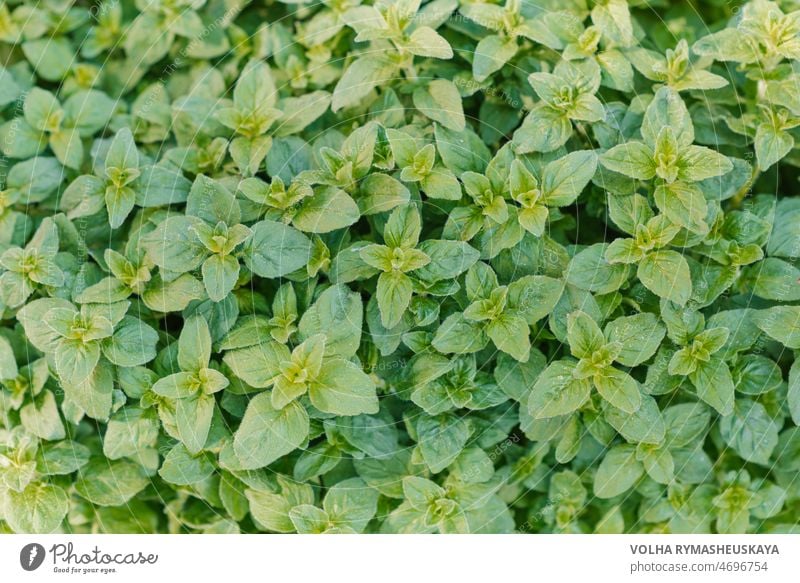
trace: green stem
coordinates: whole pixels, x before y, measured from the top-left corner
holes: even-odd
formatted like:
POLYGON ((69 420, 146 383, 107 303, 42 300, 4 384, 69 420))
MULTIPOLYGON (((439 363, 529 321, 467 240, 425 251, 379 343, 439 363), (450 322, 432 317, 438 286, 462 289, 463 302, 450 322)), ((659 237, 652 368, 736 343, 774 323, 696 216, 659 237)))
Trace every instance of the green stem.
POLYGON ((731 203, 733 207, 738 209, 749 192, 752 186, 760 174, 760 169, 757 163, 753 168, 750 179, 746 182, 732 198, 731 203))

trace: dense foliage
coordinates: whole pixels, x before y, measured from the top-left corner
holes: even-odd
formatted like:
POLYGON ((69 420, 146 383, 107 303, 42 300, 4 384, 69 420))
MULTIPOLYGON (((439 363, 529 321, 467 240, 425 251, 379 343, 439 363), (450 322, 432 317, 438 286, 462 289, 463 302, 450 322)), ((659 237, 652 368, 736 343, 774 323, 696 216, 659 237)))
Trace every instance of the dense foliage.
POLYGON ((0 1, 0 453, 0 530, 11 532, 784 532, 797 530, 800 512, 800 208, 797 192, 800 161, 800 6, 797 1, 507 0, 506 4, 465 0, 332 0, 104 0, 0 1))

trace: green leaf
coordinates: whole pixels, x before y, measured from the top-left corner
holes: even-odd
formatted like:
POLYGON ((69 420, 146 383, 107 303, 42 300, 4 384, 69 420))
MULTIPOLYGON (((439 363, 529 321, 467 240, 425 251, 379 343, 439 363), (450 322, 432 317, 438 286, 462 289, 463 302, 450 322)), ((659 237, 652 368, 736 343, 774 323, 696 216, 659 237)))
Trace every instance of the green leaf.
POLYGON ((433 347, 440 352, 447 354, 451 353, 462 354, 480 351, 488 341, 480 323, 466 320, 460 312, 447 317, 437 330, 432 341, 433 347))
POLYGON ((664 213, 670 221, 697 233, 705 233, 708 229, 705 219, 708 213, 708 205, 702 191, 695 185, 677 182, 657 186, 654 195, 654 200, 660 211, 664 213))
POLYGON ((14 102, 22 92, 22 90, 7 69, 3 67, 4 68, 0 68, 0 85, 3 89, 0 89, 0 107, 4 107, 9 104, 14 102))
POLYGON ((257 344, 244 348, 226 352, 223 358, 226 365, 230 367, 234 374, 252 387, 263 388, 270 386, 274 381, 275 377, 281 373, 280 367, 282 363, 290 360, 290 351, 286 346, 274 341, 270 338, 256 338, 257 344))
POLYGON ((621 346, 621 351, 615 360, 621 364, 631 367, 637 366, 648 360, 658 349, 666 333, 666 329, 655 315, 647 312, 619 318, 612 321, 606 326, 605 333, 609 342, 618 342, 621 346))
POLYGON ((533 109, 525 119, 521 127, 514 132, 513 141, 517 154, 524 154, 534 152, 553 152, 565 144, 572 134, 572 125, 569 118, 564 113, 547 106, 541 105, 533 109))
POLYGON ((277 100, 277 91, 270 68, 265 62, 252 61, 245 66, 240 75, 233 92, 233 100, 236 107, 246 112, 260 112, 265 108, 270 108, 274 106, 277 100))
POLYGON ((413 94, 414 107, 430 119, 455 132, 459 132, 465 129, 466 123, 462 106, 461 96, 455 84, 451 81, 443 79, 436 79, 429 82, 427 86, 417 88, 413 94))
POLYGON ((641 403, 638 409, 633 413, 626 412, 607 403, 604 409, 604 418, 616 431, 630 443, 643 443, 655 445, 660 445, 664 440, 667 431, 664 418, 655 399, 647 395, 640 395, 641 403))
POLYGON ((590 358, 594 352, 602 348, 605 343, 605 339, 603 334, 596 322, 586 313, 579 310, 568 314, 567 319, 567 338, 571 353, 577 358, 590 358))
POLYGON ((326 112, 331 103, 332 95, 326 91, 315 91, 310 93, 296 97, 292 97, 281 100, 278 107, 284 114, 281 118, 278 126, 275 131, 277 136, 286 136, 300 132, 315 121, 326 112))
POLYGON ((48 81, 54 82, 59 81, 67 74, 72 66, 72 59, 64 56, 73 55, 74 51, 67 37, 49 37, 27 41, 21 45, 22 51, 26 58, 34 68, 39 76, 48 81))
POLYGON ((193 455, 183 445, 178 444, 168 452, 159 471, 159 475, 168 482, 176 485, 183 486, 199 483, 211 476, 216 469, 213 461, 208 453, 193 455))
POLYGON ((364 531, 368 523, 376 514, 378 507, 378 492, 367 486, 363 480, 356 478, 351 478, 337 483, 328 491, 323 502, 323 507, 332 522, 339 527, 348 527, 359 533, 364 531))
POLYGON ((552 312, 561 297, 564 287, 564 282, 544 275, 523 276, 508 286, 508 302, 531 326, 552 312))
POLYGON ((228 225, 234 225, 240 222, 240 207, 233 194, 219 182, 201 174, 194 180, 186 202, 186 215, 196 217, 212 225, 222 222, 228 225))
POLYGON ((754 143, 755 152, 759 167, 762 171, 766 170, 789 154, 795 143, 793 136, 787 132, 780 129, 769 123, 761 123, 757 128, 754 143))
POLYGON ((188 451, 194 455, 202 450, 205 446, 210 430, 216 402, 212 395, 198 394, 179 399, 175 405, 175 417, 179 437, 188 451))
POLYGON ((661 484, 669 484, 673 481, 675 467, 674 460, 668 449, 653 449, 647 448, 640 460, 649 477, 661 484))
POLYGON ((376 295, 380 311, 382 324, 387 328, 391 328, 400 322, 412 298, 413 288, 411 279, 403 273, 398 271, 390 271, 379 275, 376 295))
POLYGON ((766 253, 771 256, 790 259, 796 255, 796 250, 800 248, 800 208, 795 207, 792 203, 790 199, 785 199, 778 202, 776 210, 773 228, 766 246, 766 253))
POLYGON ((294 532, 295 528, 289 517, 289 513, 292 508, 305 504, 314 504, 314 493, 312 487, 307 484, 299 484, 278 476, 278 482, 280 489, 279 493, 249 489, 245 491, 250 508, 250 512, 257 524, 262 525, 265 529, 282 533, 294 532))
POLYGON ((109 147, 104 164, 106 168, 131 169, 139 169, 139 153, 136 146, 132 132, 127 128, 121 128, 115 135, 109 147))
POLYGON ((225 299, 232 291, 239 277, 239 264, 237 259, 229 255, 218 255, 216 254, 211 256, 203 262, 202 267, 203 282, 207 293, 209 297, 212 301, 219 302, 225 299))
POLYGON ((547 205, 559 207, 570 205, 575 201, 594 175, 597 167, 597 155, 592 151, 584 150, 572 152, 547 165, 542 175, 542 188, 544 199, 547 205))
POLYGON ((160 424, 155 411, 142 409, 134 406, 128 406, 114 413, 108 422, 106 432, 103 439, 103 454, 110 459, 120 459, 126 457, 134 457, 148 449, 154 447, 159 434, 160 424))
POLYGON ((633 141, 615 146, 600 156, 600 163, 610 170, 640 180, 649 180, 655 176, 655 165, 653 159, 654 154, 651 148, 640 142, 633 141))
POLYGON ((252 226, 253 235, 249 241, 243 255, 245 263, 252 272, 264 278, 277 278, 282 277, 304 266, 309 262, 312 251, 312 244, 310 239, 295 229, 284 224, 269 220, 262 220, 252 226))
POLYGON ((613 498, 628 491, 637 482, 644 472, 644 467, 636 458, 636 451, 633 446, 625 445, 619 445, 608 451, 597 469, 593 487, 594 495, 604 499, 613 498))
POLYGON ((800 349, 800 306, 776 306, 765 310, 761 310, 757 312, 755 324, 770 337, 784 345, 788 348, 795 349, 800 349))
POLYGON ((347 193, 342 190, 331 187, 324 187, 300 206, 292 221, 294 226, 303 232, 316 233, 325 233, 347 227, 357 222, 360 217, 359 209, 356 203, 347 193))
POLYGON ((681 152, 680 159, 680 167, 677 178, 691 182, 699 181, 726 174, 732 170, 733 166, 726 156, 722 155, 711 149, 699 146, 691 145, 681 152))
POLYGON ((357 202, 361 215, 373 215, 378 213, 390 211, 396 207, 408 203, 410 199, 409 190, 398 180, 386 174, 374 173, 364 178, 360 185, 360 195, 357 202))
POLYGON ((253 398, 248 405, 241 423, 234 435, 234 450, 243 467, 250 469, 262 468, 300 447, 305 441, 309 432, 309 417, 303 406, 296 402, 289 403, 284 409, 277 410, 272 406, 269 393, 262 393, 253 398))
POLYGON ((55 353, 55 370, 64 383, 71 385, 76 385, 82 383, 92 374, 100 359, 101 351, 99 343, 93 342, 82 344, 65 340, 58 343, 55 353))
POLYGON ((770 457, 778 443, 778 424, 771 418, 762 404, 748 399, 739 399, 735 402, 732 414, 720 420, 720 434, 725 442, 745 461, 763 464, 769 463, 770 457))
POLYGON ((151 207, 156 207, 185 202, 191 189, 192 183, 179 172, 173 169, 157 165, 152 165, 141 168, 141 173, 137 181, 139 188, 135 188, 136 200, 136 205, 146 208, 151 207))
POLYGON ((47 143, 47 136, 27 123, 24 119, 18 117, 12 120, 8 121, 0 127, 0 148, 5 155, 14 158, 26 159, 35 156, 43 150, 47 143))
POLYGON ((52 391, 46 390, 31 402, 22 407, 20 411, 20 419, 23 426, 32 434, 43 439, 53 441, 63 439, 66 435, 64 426, 59 415, 58 406, 52 391))
POLYGON ((76 170, 80 169, 84 158, 84 151, 80 136, 77 130, 73 129, 64 129, 50 135, 49 144, 59 162, 65 166, 76 170))
POLYGON ((445 166, 458 177, 469 171, 478 172, 483 172, 492 157, 488 148, 478 136, 468 128, 460 132, 455 132, 435 123, 434 130, 437 149, 445 166))
POLYGON ((691 296, 692 290, 692 282, 688 264, 683 256, 675 251, 667 250, 661 250, 647 254, 638 266, 637 275, 641 282, 651 291, 660 297, 670 300, 681 306, 685 305, 691 296))
POLYGON ((711 421, 711 412, 707 406, 699 402, 677 404, 669 407, 664 412, 666 427, 667 447, 682 447, 689 446, 703 436, 708 429, 711 421))
POLYGON ((107 419, 111 411, 114 386, 113 382, 112 367, 101 361, 87 378, 78 384, 64 384, 63 388, 66 397, 86 413, 90 417, 100 420, 107 419))
POLYGON ((112 99, 102 92, 94 89, 77 91, 64 101, 65 121, 64 125, 75 129, 81 137, 90 137, 102 129, 109 123, 117 105, 116 100, 112 99))
POLYGON ((490 35, 482 38, 476 47, 473 59, 473 76, 479 82, 484 80, 492 74, 500 69, 510 60, 516 55, 518 48, 516 40, 508 38, 503 38, 498 35, 490 35))
POLYGON ((299 331, 301 339, 306 339, 317 334, 324 334, 326 339, 325 350, 327 355, 336 355, 348 358, 355 354, 359 346, 361 339, 363 319, 363 307, 361 297, 358 293, 350 291, 345 285, 339 284, 326 289, 312 306, 304 312, 299 324, 299 331))
POLYGON ((424 241, 417 247, 430 258, 430 263, 414 271, 414 277, 423 281, 432 283, 440 281, 455 279, 478 261, 480 255, 478 251, 465 242, 433 239, 424 241))
POLYGON ((207 320, 201 315, 195 315, 186 319, 179 339, 177 361, 183 371, 195 372, 208 366, 211 355, 211 338, 207 320))
POLYGON ((320 534, 326 531, 329 523, 329 517, 326 512, 312 505, 297 505, 289 511, 289 517, 292 523, 299 534, 320 534))
POLYGON ((734 410, 734 384, 728 365, 719 358, 713 357, 707 362, 698 363, 696 370, 689 376, 696 389, 698 397, 718 411, 723 416, 731 415, 734 410))
POLYGON ((378 85, 386 82, 394 76, 397 66, 391 59, 381 56, 368 55, 358 58, 347 68, 334 89, 331 106, 333 112, 356 105, 378 85))
POLYGON ((531 344, 530 339, 530 329, 528 323, 522 317, 509 314, 502 314, 489 323, 485 331, 498 349, 509 354, 516 359, 522 362, 527 361, 529 357, 531 344))
POLYGON ((687 146, 694 142, 694 130, 691 118, 684 102, 677 92, 667 87, 662 87, 656 92, 655 96, 648 106, 643 120, 641 129, 645 142, 651 146, 655 145, 659 132, 666 127, 671 128, 679 146, 687 146))
POLYGON ((405 48, 412 54, 423 57, 429 57, 443 59, 449 59, 453 57, 453 53, 452 49, 447 41, 435 31, 431 28, 426 26, 420 26, 415 28, 408 39, 408 43, 405 48))
POLYGON ((788 262, 777 258, 769 257, 747 268, 744 275, 751 281, 754 294, 765 299, 781 301, 795 301, 800 300, 800 269, 788 262))
POLYGON ((789 412, 795 425, 800 425, 800 364, 800 360, 795 360, 792 365, 789 371, 787 401, 789 412))
POLYGON ((121 506, 130 500, 150 483, 150 479, 146 476, 143 468, 130 460, 109 461, 102 458, 94 458, 89 464, 81 468, 75 487, 76 492, 91 503, 100 506, 121 506))
POLYGON ((179 273, 190 271, 198 268, 206 257, 207 252, 204 246, 197 237, 194 230, 200 219, 186 216, 174 216, 168 218, 159 224, 157 228, 147 235, 142 242, 149 256, 155 264, 162 268, 179 273))
POLYGON ((313 380, 309 387, 309 394, 312 404, 321 411, 338 415, 358 415, 364 413, 378 413, 378 404, 375 383, 356 363, 339 358, 333 358, 324 361, 320 374, 313 380))
POLYGON ((21 492, 10 490, 6 492, 3 508, 4 518, 13 531, 19 534, 48 534, 57 530, 68 513, 69 505, 69 498, 62 488, 56 485, 35 482, 30 484, 21 492))
POLYGON ((581 289, 597 293, 609 293, 617 290, 625 284, 629 276, 630 268, 622 263, 611 263, 605 258, 612 247, 604 243, 597 243, 582 250, 571 259, 566 272, 566 282, 581 289))
POLYGON ((142 300, 149 309, 159 312, 177 312, 186 308, 191 301, 205 298, 205 292, 203 284, 193 276, 187 273, 180 276, 176 279, 167 282, 157 279, 142 293, 142 300))
POLYGON ((37 471, 45 475, 63 475, 70 474, 78 470, 88 462, 90 457, 90 453, 89 449, 82 445, 73 441, 67 440, 64 440, 50 444, 44 444, 37 454, 36 467, 37 471))
POLYGON ((107 188, 104 197, 109 217, 109 223, 111 227, 115 229, 120 227, 133 209, 135 204, 136 195, 133 189, 129 187, 123 187, 118 189, 107 188))
POLYGON ((158 340, 158 335, 155 329, 136 318, 127 315, 115 328, 114 334, 103 342, 102 348, 104 356, 113 364, 126 367, 142 365, 156 358, 156 347, 158 340))
POLYGON ((532 389, 527 405, 529 413, 534 419, 545 419, 571 413, 577 410, 588 402, 591 391, 591 381, 587 379, 578 379, 574 377, 575 363, 570 361, 556 361, 549 365, 538 378, 532 389))
POLYGON ((429 198, 449 200, 459 200, 462 195, 461 186, 454 174, 448 169, 441 167, 434 167, 421 181, 421 188, 429 198))
POLYGON ((0 336, 0 380, 7 380, 14 379, 18 373, 18 369, 15 356, 11 345, 7 339, 3 336, 0 336))
POLYGON ((628 374, 612 367, 608 367, 596 375, 592 378, 598 391, 603 398, 615 407, 627 413, 634 413, 639 407, 641 403, 641 396, 639 386, 635 379, 628 374))
POLYGON ((471 434, 470 428, 465 421, 452 415, 441 415, 437 417, 422 416, 418 421, 416 428, 420 452, 425 463, 433 473, 441 472, 454 462, 465 446, 471 434))

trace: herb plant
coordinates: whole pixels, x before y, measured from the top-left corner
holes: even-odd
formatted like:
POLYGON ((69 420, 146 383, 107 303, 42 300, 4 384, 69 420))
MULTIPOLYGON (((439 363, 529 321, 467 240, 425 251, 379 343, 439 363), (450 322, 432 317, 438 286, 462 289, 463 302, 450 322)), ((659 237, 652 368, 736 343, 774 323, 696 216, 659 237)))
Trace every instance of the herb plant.
POLYGON ((0 0, 0 532, 220 533, 684 533, 798 532, 800 522, 800 161, 800 7, 796 1, 482 0, 102 0, 0 0))

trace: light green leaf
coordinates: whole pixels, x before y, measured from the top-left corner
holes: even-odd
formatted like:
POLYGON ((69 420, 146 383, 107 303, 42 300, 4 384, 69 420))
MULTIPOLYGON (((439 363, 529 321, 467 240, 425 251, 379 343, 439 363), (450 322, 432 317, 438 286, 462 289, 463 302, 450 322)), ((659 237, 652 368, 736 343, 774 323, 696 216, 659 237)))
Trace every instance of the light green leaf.
POLYGON ((462 131, 466 126, 461 97, 458 89, 452 81, 441 79, 436 79, 429 82, 427 86, 417 88, 413 94, 414 107, 431 119, 449 129, 458 132, 462 131))
POLYGON ((713 357, 707 362, 698 363, 696 370, 689 376, 696 389, 698 397, 718 411, 723 416, 727 416, 733 413, 734 407, 734 383, 728 365, 718 357, 713 357))
POLYGON ((719 425, 721 438, 745 461, 768 465, 771 455, 778 443, 778 436, 779 426, 770 416, 762 404, 748 399, 737 399, 733 408, 733 414, 722 418, 719 425))
POLYGON ((219 302, 226 298, 233 289, 239 277, 239 264, 237 259, 229 255, 222 255, 214 254, 204 261, 202 265, 202 273, 204 286, 209 297, 212 301, 219 302))
POLYGON ((795 141, 792 135, 787 132, 780 129, 769 123, 762 123, 757 128, 754 142, 754 146, 758 163, 762 171, 766 170, 783 158, 789 153, 794 146, 795 141))
POLYGON ((5 493, 6 500, 3 509, 4 518, 13 531, 19 534, 48 534, 57 530, 66 516, 69 508, 69 498, 62 488, 56 485, 35 482, 30 484, 21 492, 10 490, 5 493))
POLYGON ((290 403, 281 410, 277 410, 271 405, 269 393, 261 393, 252 399, 248 405, 241 423, 234 435, 234 450, 243 467, 253 469, 264 467, 301 446, 308 436, 309 428, 309 417, 303 406, 296 402, 290 403))
POLYGON ((594 383, 598 391, 603 398, 617 408, 627 413, 634 413, 639 407, 641 403, 641 396, 639 386, 636 380, 628 374, 613 367, 608 367, 593 377, 594 383))
POLYGON ((417 426, 418 443, 422 457, 432 473, 439 473, 452 464, 462 451, 470 436, 471 432, 465 421, 453 415, 441 415, 437 417, 422 416, 418 419, 417 426))
POLYGON ((339 358, 333 358, 324 361, 320 373, 311 383, 309 387, 309 394, 312 404, 323 412, 349 416, 365 413, 373 414, 378 412, 378 404, 375 383, 356 363, 339 358))
POLYGON ((394 77, 397 66, 393 61, 385 57, 369 55, 358 58, 347 68, 334 89, 331 106, 333 112, 356 105, 378 85, 382 84, 394 77))
POLYGON ((692 290, 692 282, 688 265, 685 258, 675 251, 667 250, 661 250, 647 254, 638 266, 637 275, 641 282, 651 291, 660 297, 670 300, 681 306, 685 305, 691 296, 692 290))
POLYGON ((292 221, 294 226, 301 231, 311 233, 325 233, 347 227, 357 222, 360 217, 359 209, 356 203, 347 193, 342 190, 331 187, 324 187, 316 192, 314 196, 304 202, 299 208, 292 221))
POLYGON ((88 465, 84 466, 79 473, 75 488, 78 495, 98 506, 121 506, 130 500, 150 483, 150 479, 146 476, 142 467, 130 460, 109 461, 102 458, 93 458, 88 465))
POLYGON ((641 142, 632 141, 615 146, 600 156, 600 163, 610 170, 636 179, 647 180, 652 179, 655 175, 655 165, 653 159, 654 154, 651 148, 641 142))
POLYGON ((253 235, 249 241, 243 255, 244 260, 247 265, 255 274, 265 278, 277 278, 288 274, 306 265, 310 260, 312 249, 312 244, 310 239, 297 230, 284 224, 269 220, 262 220, 252 226, 253 235))
POLYGON ((612 321, 606 326, 605 333, 609 342, 617 342, 621 344, 621 351, 615 360, 626 366, 632 367, 637 366, 648 360, 657 350, 666 333, 666 329, 654 314, 644 312, 630 316, 618 318, 612 321))
POLYGON ((398 271, 381 273, 379 277, 376 295, 383 325, 387 328, 391 328, 400 322, 411 300, 413 288, 411 279, 403 273, 398 271))
POLYGON ((626 492, 637 482, 644 472, 644 467, 636 458, 636 451, 633 446, 625 445, 619 445, 608 451, 600 464, 595 475, 593 490, 596 497, 605 499, 612 498, 626 492))
POLYGON ((531 345, 530 338, 530 329, 528 323, 522 317, 509 314, 502 314, 487 324, 486 331, 487 335, 491 338, 497 348, 509 354, 519 361, 524 362, 528 360, 531 345))
POLYGON ((535 419, 545 419, 571 413, 584 405, 589 399, 591 391, 591 381, 587 379, 578 379, 574 377, 575 363, 570 361, 556 361, 549 365, 538 378, 531 391, 528 403, 529 414, 535 419))
POLYGON ((490 35, 482 38, 476 47, 473 59, 473 75, 478 82, 483 81, 492 74, 499 70, 510 60, 516 55, 518 48, 517 43, 515 39, 503 38, 498 35, 490 35))

